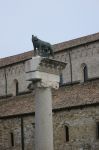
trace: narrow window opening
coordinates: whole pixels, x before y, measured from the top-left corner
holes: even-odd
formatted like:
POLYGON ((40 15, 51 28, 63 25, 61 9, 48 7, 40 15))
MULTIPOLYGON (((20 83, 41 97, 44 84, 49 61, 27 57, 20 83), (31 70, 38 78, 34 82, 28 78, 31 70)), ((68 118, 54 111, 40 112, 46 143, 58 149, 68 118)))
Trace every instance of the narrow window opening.
POLYGON ((14 135, 11 131, 10 135, 11 137, 11 145, 13 148, 14 144, 14 135))
POLYGON ((18 95, 19 88, 18 83, 18 81, 16 81, 16 95, 18 95))
POLYGON ((84 82, 86 82, 88 78, 88 72, 86 64, 83 69, 84 78, 84 82))
POLYGON ((97 124, 96 136, 97 134, 97 139, 99 139, 99 121, 97 124))
POLYGON ((66 142, 70 141, 69 140, 69 130, 68 126, 65 126, 65 134, 66 142))
POLYGON ((15 79, 13 83, 14 83, 13 95, 16 96, 19 94, 19 83, 17 79, 15 79))

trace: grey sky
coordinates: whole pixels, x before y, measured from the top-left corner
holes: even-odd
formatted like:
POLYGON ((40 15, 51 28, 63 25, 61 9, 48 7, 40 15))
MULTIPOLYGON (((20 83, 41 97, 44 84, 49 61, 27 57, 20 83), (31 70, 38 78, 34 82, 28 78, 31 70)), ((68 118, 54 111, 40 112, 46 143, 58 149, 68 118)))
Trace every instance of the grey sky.
POLYGON ((0 57, 4 57, 21 53, 34 49, 33 48, 31 40, 31 35, 33 34, 37 36, 41 39, 45 41, 47 41, 53 44, 61 42, 80 37, 86 35, 94 33, 99 32, 99 0, 0 0, 0 57))

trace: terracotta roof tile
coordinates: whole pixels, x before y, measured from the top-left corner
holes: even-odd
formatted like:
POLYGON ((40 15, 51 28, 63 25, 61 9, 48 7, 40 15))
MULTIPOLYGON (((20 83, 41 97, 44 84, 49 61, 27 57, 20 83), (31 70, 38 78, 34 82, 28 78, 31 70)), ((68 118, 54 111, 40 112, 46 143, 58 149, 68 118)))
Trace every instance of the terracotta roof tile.
POLYGON ((22 61, 24 61, 31 58, 33 55, 33 51, 28 51, 30 52, 27 52, 20 54, 8 57, 0 59, 0 67, 4 67, 4 66, 16 63, 22 61))
MULTIPOLYGON (((78 84, 70 86, 64 86, 60 88, 57 90, 53 91, 53 109, 62 108, 69 108, 75 106, 91 104, 98 103, 99 105, 99 80, 95 81, 93 81, 83 84, 78 84)), ((10 98, 7 100, 0 100, 0 116, 14 115, 19 114, 34 112, 35 107, 34 104, 34 95, 29 94, 27 95, 14 97, 10 98)))
POLYGON ((75 39, 68 41, 67 41, 53 45, 54 51, 56 52, 66 49, 73 47, 74 47, 84 44, 92 42, 99 40, 99 32, 91 35, 89 35, 75 39))

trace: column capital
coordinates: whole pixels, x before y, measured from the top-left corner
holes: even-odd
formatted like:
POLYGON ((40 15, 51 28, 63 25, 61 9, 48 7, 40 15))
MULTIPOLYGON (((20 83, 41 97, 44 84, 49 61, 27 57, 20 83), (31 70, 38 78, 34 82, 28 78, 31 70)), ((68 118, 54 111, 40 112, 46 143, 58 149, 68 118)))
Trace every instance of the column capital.
POLYGON ((65 67, 66 67, 66 63, 64 62, 59 61, 52 59, 47 58, 45 57, 38 56, 34 57, 31 57, 33 58, 27 61, 26 62, 25 66, 26 74, 26 80, 31 81, 38 84, 35 84, 39 87, 46 87, 57 88, 59 87, 60 75, 60 74, 65 67))

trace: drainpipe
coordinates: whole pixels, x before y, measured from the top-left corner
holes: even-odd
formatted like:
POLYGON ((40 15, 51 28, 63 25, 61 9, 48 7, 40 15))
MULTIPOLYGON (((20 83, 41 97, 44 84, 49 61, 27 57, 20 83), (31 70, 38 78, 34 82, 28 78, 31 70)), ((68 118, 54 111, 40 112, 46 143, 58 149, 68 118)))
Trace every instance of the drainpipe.
POLYGON ((70 68, 70 72, 71 82, 72 84, 72 64, 71 55, 71 51, 69 49, 69 56, 70 68))

